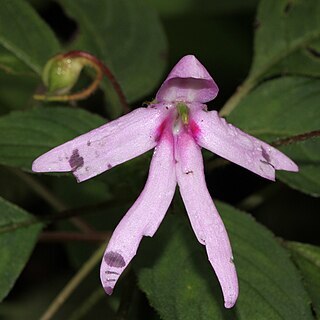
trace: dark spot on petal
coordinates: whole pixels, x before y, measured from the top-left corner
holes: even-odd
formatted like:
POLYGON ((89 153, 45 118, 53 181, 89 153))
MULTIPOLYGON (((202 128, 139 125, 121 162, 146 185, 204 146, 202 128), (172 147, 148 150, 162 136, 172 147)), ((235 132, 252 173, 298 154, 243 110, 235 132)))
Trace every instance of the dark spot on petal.
POLYGON ((80 156, 79 153, 78 149, 74 149, 69 161, 70 166, 72 170, 73 171, 74 171, 82 167, 84 163, 83 157, 80 156))
POLYGON ((107 165, 108 169, 111 169, 113 167, 110 163, 107 165))
POLYGON ((86 172, 88 172, 90 168, 89 166, 86 166, 85 169, 86 172))
POLYGON ((189 174, 193 174, 193 171, 191 170, 189 170, 184 173, 188 175, 189 174))
POLYGON ((165 108, 168 110, 169 108, 166 106, 165 108))
POLYGON ((126 264, 123 257, 119 254, 120 253, 109 251, 111 252, 106 253, 104 257, 104 259, 107 265, 111 266, 109 267, 121 268, 125 266, 126 264))
POLYGON ((110 282, 116 282, 116 279, 113 279, 107 278, 107 281, 110 282))
POLYGON ((105 286, 107 287, 104 287, 105 292, 109 295, 111 295, 113 292, 113 288, 109 286, 105 286))
POLYGON ((268 162, 272 161, 271 160, 269 155, 263 146, 261 146, 262 154, 263 158, 268 162))
POLYGON ((91 145, 91 141, 88 141, 87 144, 87 146, 90 146, 91 145))
POLYGON ((105 271, 106 274, 111 274, 118 275, 120 274, 114 271, 105 271))
POLYGON ((314 57, 316 58, 320 58, 320 51, 318 51, 314 48, 310 47, 307 47, 308 52, 314 57))

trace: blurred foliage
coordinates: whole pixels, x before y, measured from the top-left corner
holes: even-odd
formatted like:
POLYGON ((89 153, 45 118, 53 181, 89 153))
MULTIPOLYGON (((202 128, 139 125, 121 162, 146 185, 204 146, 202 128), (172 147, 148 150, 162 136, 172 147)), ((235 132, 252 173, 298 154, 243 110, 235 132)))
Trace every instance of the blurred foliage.
POLYGON ((204 251, 193 236, 191 228, 186 225, 186 219, 182 222, 178 214, 168 217, 166 222, 152 244, 149 240, 149 245, 157 248, 150 267, 150 253, 145 256, 141 253, 138 259, 142 265, 142 269, 139 273, 139 285, 146 293, 152 305, 158 310, 163 319, 264 319, 313 319, 308 303, 308 298, 300 280, 300 276, 289 258, 288 254, 269 231, 257 223, 249 216, 225 204, 217 202, 217 208, 221 215, 228 231, 233 248, 234 262, 237 267, 241 291, 236 307, 230 310, 224 309, 218 281, 214 276, 205 256, 204 251), (149 266, 143 268, 144 261, 148 261, 149 266))
MULTIPOLYGON (((78 103, 50 104, 35 101, 32 94, 44 92, 41 76, 43 66, 53 55, 71 50, 86 50, 98 57, 111 69, 132 108, 153 97, 167 71, 185 54, 195 54, 214 77, 220 88, 219 97, 208 107, 222 107, 222 112, 232 123, 246 131, 271 143, 320 130, 319 112, 320 38, 320 6, 318 0, 252 0, 248 1, 186 0, 106 0, 80 1, 0 0, 0 196, 0 298, 5 299, 0 306, 0 319, 38 319, 76 271, 80 269, 96 248, 99 241, 72 241, 62 238, 47 240, 45 236, 78 233, 79 224, 93 235, 103 232, 109 235, 142 190, 147 175, 151 152, 115 168, 79 186, 70 174, 30 175, 32 161, 39 155, 60 144, 98 126, 123 113, 118 97, 109 80, 104 79, 98 91, 87 100, 78 103)), ((144 239, 132 267, 119 282, 112 297, 105 297, 100 287, 97 266, 59 310, 54 319, 182 319, 207 318, 224 319, 319 319, 319 236, 315 222, 319 221, 320 141, 318 136, 302 141, 296 141, 280 148, 301 166, 298 174, 279 172, 278 177, 282 182, 272 184, 232 166, 215 165, 216 158, 206 152, 205 161, 209 162, 207 180, 209 190, 219 194, 219 190, 226 190, 223 199, 235 203, 234 199, 241 199, 240 206, 248 211, 278 236, 295 242, 280 241, 265 227, 255 221, 247 214, 220 202, 218 207, 229 231, 240 281, 240 297, 235 309, 225 311, 218 283, 204 253, 203 247, 196 241, 184 218, 185 211, 180 200, 175 199, 159 232, 154 239, 144 239), (308 240, 314 245, 299 243, 308 240)), ((75 91, 87 86, 95 74, 88 69, 82 75, 75 91)))

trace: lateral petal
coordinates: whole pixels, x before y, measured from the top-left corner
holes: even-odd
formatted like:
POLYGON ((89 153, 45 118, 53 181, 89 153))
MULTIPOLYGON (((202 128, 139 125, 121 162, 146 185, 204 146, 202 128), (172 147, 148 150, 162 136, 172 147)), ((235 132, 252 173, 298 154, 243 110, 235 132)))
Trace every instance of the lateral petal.
POLYGON ((275 170, 298 171, 298 166, 289 158, 284 154, 268 144, 244 132, 230 124, 223 118, 219 117, 218 113, 215 111, 208 112, 200 109, 194 111, 191 117, 197 125, 199 129, 195 137, 198 144, 203 147, 228 160, 237 164, 263 177, 271 180, 275 180, 275 170))
POLYGON ((72 171, 78 182, 84 181, 97 175, 115 166, 133 158, 155 147, 158 133, 157 130, 166 116, 168 111, 166 109, 153 106, 148 108, 139 108, 126 115, 119 118, 63 144, 53 149, 42 155, 33 162, 32 169, 35 172, 63 172, 72 171))
POLYGON ((198 241, 206 247, 208 258, 216 274, 221 286, 224 298, 226 308, 231 308, 236 302, 238 295, 238 283, 237 276, 233 260, 232 252, 227 232, 216 208, 207 189, 204 174, 203 162, 200 148, 189 134, 184 132, 176 137, 176 173, 181 195, 184 203, 193 229, 197 237, 198 241))
POLYGON ((150 167, 149 175, 145 186, 139 197, 123 218, 113 233, 107 247, 101 264, 100 275, 102 284, 107 294, 111 294, 116 283, 119 277, 136 253, 138 247, 143 236, 153 236, 162 221, 174 195, 176 184, 176 179, 173 152, 173 138, 169 134, 164 133, 154 152, 150 167))

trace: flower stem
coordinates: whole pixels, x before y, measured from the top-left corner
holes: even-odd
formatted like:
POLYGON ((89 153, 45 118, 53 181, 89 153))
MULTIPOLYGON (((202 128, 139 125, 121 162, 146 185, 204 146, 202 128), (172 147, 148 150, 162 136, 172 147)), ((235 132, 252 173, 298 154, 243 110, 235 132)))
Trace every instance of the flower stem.
POLYGON ((81 91, 72 94, 56 95, 44 94, 46 95, 40 95, 38 94, 34 95, 34 99, 38 100, 53 101, 70 101, 83 100, 90 96, 94 91, 96 91, 99 85, 102 80, 104 75, 108 78, 113 88, 116 93, 125 113, 129 111, 129 108, 124 94, 120 86, 115 77, 109 68, 100 60, 93 55, 87 52, 78 50, 74 50, 61 55, 55 56, 59 59, 80 59, 84 66, 88 66, 92 68, 96 71, 96 76, 93 82, 85 89, 81 91))
POLYGON ((43 314, 40 318, 40 320, 50 320, 57 313, 60 308, 70 296, 73 292, 79 285, 88 275, 101 259, 101 255, 102 256, 105 249, 106 244, 105 243, 99 247, 93 254, 84 264, 81 268, 71 279, 63 289, 57 296, 49 306, 47 310, 43 314))
POLYGON ((49 224, 61 220, 69 219, 76 216, 84 214, 92 213, 94 210, 107 207, 119 205, 120 203, 123 204, 123 201, 108 201, 95 205, 86 206, 79 208, 71 209, 63 211, 57 213, 44 215, 40 217, 31 216, 23 221, 8 225, 2 226, 0 228, 0 234, 7 232, 10 232, 15 230, 33 225, 40 223, 45 224, 49 224))
POLYGON ((239 103, 252 89, 256 84, 256 79, 252 77, 249 76, 237 89, 235 93, 230 97, 222 108, 219 113, 220 116, 224 117, 229 115, 235 108, 239 103))
POLYGON ((100 300, 105 297, 105 293, 104 292, 101 288, 101 286, 100 286, 92 292, 83 302, 68 318, 70 320, 75 320, 84 319, 84 317, 100 300))
MULTIPOLYGON (((11 169, 12 172, 22 180, 29 186, 30 186, 33 191, 43 199, 50 205, 59 212, 67 210, 67 206, 47 188, 36 179, 30 175, 27 174, 19 170, 11 169)), ((93 232, 94 230, 87 222, 82 219, 78 217, 73 217, 70 219, 74 226, 76 226, 80 231, 85 232, 93 232)))

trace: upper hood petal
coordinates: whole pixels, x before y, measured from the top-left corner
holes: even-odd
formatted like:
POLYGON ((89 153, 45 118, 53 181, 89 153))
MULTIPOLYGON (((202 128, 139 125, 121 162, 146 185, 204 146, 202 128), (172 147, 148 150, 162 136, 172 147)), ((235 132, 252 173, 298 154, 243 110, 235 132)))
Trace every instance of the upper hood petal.
POLYGON ((179 101, 204 103, 212 100, 218 95, 218 87, 204 66, 199 62, 195 56, 191 55, 185 56, 177 63, 161 86, 156 96, 156 100, 159 102, 167 101, 165 102, 179 101))

